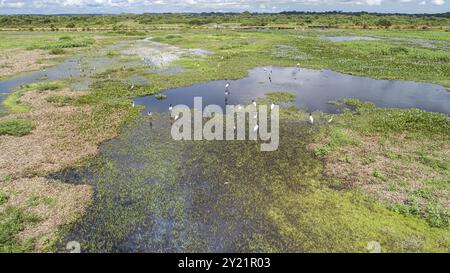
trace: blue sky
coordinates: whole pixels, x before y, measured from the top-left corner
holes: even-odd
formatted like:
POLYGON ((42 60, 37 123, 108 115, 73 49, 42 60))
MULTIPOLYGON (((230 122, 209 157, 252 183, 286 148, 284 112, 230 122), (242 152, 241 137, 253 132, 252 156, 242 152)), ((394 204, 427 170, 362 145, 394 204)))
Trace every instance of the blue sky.
POLYGON ((37 13, 44 14, 67 13, 117 13, 128 12, 132 13, 155 12, 179 12, 226 11, 239 12, 243 11, 270 12, 278 12, 286 10, 319 11, 339 10, 344 11, 394 12, 415 13, 438 13, 450 11, 450 0, 0 0, 0 14, 22 14, 37 13))

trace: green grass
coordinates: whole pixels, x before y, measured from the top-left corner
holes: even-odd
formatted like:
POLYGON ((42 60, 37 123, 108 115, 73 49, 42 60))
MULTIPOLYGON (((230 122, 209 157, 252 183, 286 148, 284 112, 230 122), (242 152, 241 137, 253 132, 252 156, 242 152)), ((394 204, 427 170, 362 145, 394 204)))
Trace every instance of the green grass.
POLYGON ((0 124, 0 135, 1 135, 23 136, 28 134, 32 131, 33 127, 32 123, 29 121, 21 119, 14 119, 16 120, 1 121, 0 124))
POLYGON ((354 99, 350 100, 344 100, 344 103, 355 108, 356 112, 346 111, 343 117, 347 125, 354 129, 370 133, 397 134, 407 132, 412 136, 422 137, 426 136, 430 137, 436 135, 450 135, 450 120, 446 115, 439 113, 428 112, 417 109, 392 109, 375 107, 372 103, 364 102, 354 99))
POLYGON ((4 193, 0 192, 0 205, 2 205, 8 201, 9 197, 10 196, 8 196, 4 193))
POLYGON ((61 40, 62 39, 54 41, 49 41, 44 43, 31 46, 26 49, 28 49, 32 50, 33 49, 40 49, 51 50, 56 49, 71 48, 82 47, 86 47, 93 44, 95 42, 93 39, 73 40, 65 39, 61 40))
POLYGON ((157 100, 163 100, 167 98, 167 96, 163 94, 156 94, 155 97, 157 100))
POLYGON ((46 100, 47 102, 55 104, 59 106, 64 106, 69 104, 73 102, 73 98, 69 96, 61 95, 60 95, 54 94, 56 95, 51 95, 46 98, 46 100))
POLYGON ((65 54, 65 51, 63 49, 59 48, 54 48, 50 50, 49 53, 53 55, 60 55, 65 54))
POLYGON ((23 242, 19 241, 16 237, 19 232, 23 230, 25 226, 30 224, 34 224, 40 221, 39 217, 31 214, 27 213, 20 209, 12 206, 7 206, 0 214, 0 252, 22 252, 31 251, 32 247, 31 242, 23 242))
POLYGON ((20 113, 27 112, 31 109, 28 105, 21 102, 20 98, 24 95, 25 91, 21 90, 11 93, 3 102, 3 103, 8 111, 14 113, 20 113))

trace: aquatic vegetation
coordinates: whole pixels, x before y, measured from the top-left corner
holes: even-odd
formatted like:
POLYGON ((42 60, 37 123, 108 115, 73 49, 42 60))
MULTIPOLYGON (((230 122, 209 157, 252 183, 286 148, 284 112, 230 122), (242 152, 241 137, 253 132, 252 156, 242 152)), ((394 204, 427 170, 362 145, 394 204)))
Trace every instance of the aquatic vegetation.
MULTIPOLYGON (((322 68, 378 78, 429 81, 449 86, 448 53, 441 50, 410 47, 399 41, 353 41, 337 44, 321 40, 322 32, 306 31, 280 30, 274 31, 186 29, 178 31, 121 32, 118 27, 116 32, 104 35, 94 43, 82 41, 93 40, 91 33, 53 33, 52 39, 30 38, 27 45, 20 33, 17 39, 8 39, 0 48, 17 46, 59 51, 63 48, 95 46, 100 47, 119 39, 132 41, 144 35, 184 49, 201 48, 209 52, 201 58, 191 55, 182 57, 173 64, 183 68, 179 73, 167 74, 150 70, 134 56, 121 59, 122 68, 114 67, 91 76, 94 81, 90 90, 73 96, 64 93, 69 81, 30 84, 10 95, 5 103, 16 112, 30 110, 20 99, 30 91, 25 101, 45 104, 50 114, 40 117, 39 109, 26 115, 49 126, 45 131, 53 142, 43 152, 53 162, 23 162, 25 167, 2 174, 1 180, 16 182, 19 175, 36 175, 57 178, 82 187, 92 186, 95 191, 92 205, 83 215, 71 214, 70 219, 79 221, 62 229, 58 243, 53 233, 47 238, 38 238, 38 242, 17 242, 13 234, 35 222, 26 220, 16 211, 14 223, 2 226, 9 249, 28 251, 38 245, 40 250, 54 251, 55 244, 62 252, 67 240, 80 240, 85 251, 224 252, 266 251, 275 252, 366 251, 367 242, 375 240, 381 243, 383 252, 447 252, 450 247, 448 224, 448 178, 450 167, 448 154, 449 120, 445 115, 412 109, 384 109, 354 99, 342 101, 349 109, 333 116, 332 123, 328 114, 314 112, 315 125, 306 124, 308 114, 292 105, 296 94, 279 90, 294 90, 289 87, 272 89, 259 102, 287 103, 281 113, 281 140, 279 150, 272 153, 261 153, 257 142, 173 141, 169 135, 170 121, 167 115, 154 113, 151 118, 140 116, 141 107, 133 107, 130 98, 152 94, 154 99, 165 98, 161 91, 213 80, 233 80, 246 76, 251 68, 262 66, 300 66, 297 73, 308 73, 303 67, 322 68), (145 80, 142 84, 126 80, 137 74, 145 80), (76 156, 77 160, 58 157, 60 152, 76 156), (80 168, 60 170, 75 165, 80 168), (100 155, 95 157, 100 142, 100 155)), ((61 204, 58 197, 68 195, 66 189, 52 196, 28 195, 23 204, 29 208, 44 206, 50 211, 61 204)), ((413 32, 397 31, 403 36, 436 36, 444 41, 441 31, 413 32)), ((346 30, 330 30, 336 35, 346 34, 365 35, 366 31, 346 30)), ((87 205, 90 196, 81 191, 86 198, 74 197, 73 204, 87 205)), ((115 51, 108 49, 102 52, 102 57, 120 58, 115 51)), ((5 191, 5 199, 0 193, 0 203, 8 205, 10 193, 5 191)), ((19 152, 27 153, 32 148, 21 148, 19 152)), ((386 31, 376 31, 380 36, 386 31)))
POLYGON ((156 94, 155 97, 157 100, 162 100, 167 98, 167 96, 163 94, 156 94))
POLYGON ((295 100, 295 95, 291 92, 282 91, 278 91, 276 92, 270 92, 266 93, 266 100, 275 103, 286 103, 291 102, 295 100))
POLYGON ((2 205, 8 201, 9 197, 4 193, 0 192, 0 205, 2 205))
POLYGON ((14 120, 0 121, 0 135, 1 135, 23 136, 29 134, 32 130, 33 129, 33 125, 30 121, 22 119, 16 119, 14 120))

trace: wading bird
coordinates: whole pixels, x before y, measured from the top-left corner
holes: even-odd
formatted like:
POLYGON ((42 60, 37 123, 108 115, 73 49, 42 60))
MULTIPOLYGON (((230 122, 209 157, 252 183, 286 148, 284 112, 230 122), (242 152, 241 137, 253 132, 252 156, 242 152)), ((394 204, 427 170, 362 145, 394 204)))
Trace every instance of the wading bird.
POLYGON ((259 126, 257 123, 254 127, 253 131, 254 129, 254 133, 255 132, 258 130, 259 126))
POLYGON ((172 111, 173 109, 173 107, 171 103, 169 106, 169 111, 172 111))
POLYGON ((310 113, 309 116, 309 123, 312 124, 314 123, 314 119, 312 115, 312 113, 310 113))
POLYGON ((333 121, 333 117, 331 117, 328 121, 328 123, 331 123, 333 121))
POLYGON ((227 83, 225 86, 225 88, 227 91, 230 86, 230 83, 227 83))

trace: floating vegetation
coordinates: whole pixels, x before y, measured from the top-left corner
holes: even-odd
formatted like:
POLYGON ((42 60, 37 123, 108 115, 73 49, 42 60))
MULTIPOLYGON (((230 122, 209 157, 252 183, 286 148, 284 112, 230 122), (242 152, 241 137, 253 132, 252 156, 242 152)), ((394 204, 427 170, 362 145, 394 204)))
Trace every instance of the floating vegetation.
POLYGON ((167 98, 167 96, 163 94, 156 94, 155 97, 157 100, 163 100, 167 98))

